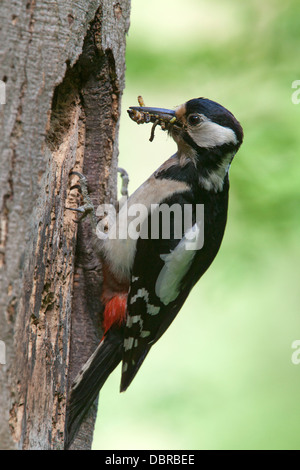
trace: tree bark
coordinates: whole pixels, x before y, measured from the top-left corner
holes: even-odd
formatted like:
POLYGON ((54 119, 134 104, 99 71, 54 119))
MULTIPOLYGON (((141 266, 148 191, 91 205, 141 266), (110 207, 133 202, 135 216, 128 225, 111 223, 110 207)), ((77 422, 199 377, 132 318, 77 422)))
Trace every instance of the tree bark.
MULTIPOLYGON (((6 343, 6 364, 0 364, 0 449, 62 449, 64 445, 64 431, 68 389, 78 371, 95 348, 101 335, 101 268, 92 252, 89 222, 77 225, 73 221, 76 216, 64 207, 77 207, 80 203, 79 190, 69 188, 76 182, 76 176, 69 176, 72 170, 84 172, 88 180, 90 195, 95 205, 116 200, 118 129, 121 97, 124 85, 125 57, 125 36, 129 26, 130 0, 111 1, 107 0, 57 0, 50 2, 39 0, 3 0, 1 4, 0 78, 6 85, 6 104, 0 105, 0 310, 0 340, 6 343)), ((96 409, 96 405, 83 424, 73 445, 73 449, 87 449, 91 447, 96 409)))

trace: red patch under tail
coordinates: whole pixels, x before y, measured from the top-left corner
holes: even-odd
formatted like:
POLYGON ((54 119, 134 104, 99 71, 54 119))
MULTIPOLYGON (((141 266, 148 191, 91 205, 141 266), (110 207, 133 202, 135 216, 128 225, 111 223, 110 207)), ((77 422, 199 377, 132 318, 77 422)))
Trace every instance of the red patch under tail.
POLYGON ((103 324, 104 336, 110 328, 114 325, 120 326, 125 320, 126 316, 127 304, 127 294, 118 294, 110 299, 106 304, 105 307, 103 320, 103 324))

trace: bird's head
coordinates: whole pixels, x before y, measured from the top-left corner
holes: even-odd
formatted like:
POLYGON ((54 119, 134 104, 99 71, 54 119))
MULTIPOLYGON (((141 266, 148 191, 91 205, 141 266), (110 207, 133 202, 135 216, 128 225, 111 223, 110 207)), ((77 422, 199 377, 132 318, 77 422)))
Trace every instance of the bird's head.
POLYGON ((193 99, 180 106, 170 114, 175 114, 176 119, 170 133, 179 146, 184 142, 197 150, 197 151, 220 148, 224 146, 229 149, 237 151, 243 140, 243 131, 240 124, 231 112, 219 104, 206 98, 193 99))
POLYGON ((191 99, 174 110, 157 108, 133 107, 131 109, 141 112, 144 116, 148 116, 150 121, 160 125, 167 130, 177 144, 178 148, 177 154, 182 166, 192 162, 199 172, 199 176, 203 186, 209 189, 219 190, 222 187, 224 179, 227 174, 233 158, 240 146, 243 140, 243 129, 238 121, 231 112, 219 104, 211 100, 204 98, 191 99))

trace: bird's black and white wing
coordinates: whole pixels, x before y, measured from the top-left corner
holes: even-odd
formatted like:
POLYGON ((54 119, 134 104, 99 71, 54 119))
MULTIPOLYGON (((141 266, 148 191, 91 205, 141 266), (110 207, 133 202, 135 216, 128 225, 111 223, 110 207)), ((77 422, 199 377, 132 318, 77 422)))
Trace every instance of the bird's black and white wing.
MULTIPOLYGON (((186 276, 192 265, 198 248, 196 244, 201 234, 200 224, 195 224, 195 214, 193 213, 192 226, 184 233, 182 224, 182 238, 175 238, 174 226, 171 222, 170 238, 163 240, 161 232, 158 239, 138 239, 136 253, 133 266, 131 284, 127 303, 128 313, 124 338, 123 361, 121 391, 125 390, 131 382, 151 347, 159 338, 172 322, 199 276, 191 282, 191 278, 187 281, 186 276)), ((177 202, 183 207, 185 199, 183 195, 177 195, 177 202)), ((149 227, 151 227, 150 216, 148 220, 149 227)))

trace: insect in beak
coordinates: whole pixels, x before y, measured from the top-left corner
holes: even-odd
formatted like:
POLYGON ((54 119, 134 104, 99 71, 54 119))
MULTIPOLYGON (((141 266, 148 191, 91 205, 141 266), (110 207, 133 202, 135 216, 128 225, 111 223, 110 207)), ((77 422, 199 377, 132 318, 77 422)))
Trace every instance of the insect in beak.
MULTIPOLYGON (((171 126, 178 122, 175 114, 175 110, 171 110, 162 108, 148 107, 142 105, 135 107, 130 107, 128 111, 130 118, 138 124, 149 123, 149 122, 153 123, 150 138, 149 140, 152 142, 154 138, 154 134, 156 126, 160 125, 162 130, 169 130, 171 126)), ((138 98, 140 104, 144 104, 142 97, 138 98)))

